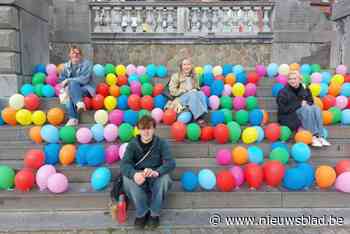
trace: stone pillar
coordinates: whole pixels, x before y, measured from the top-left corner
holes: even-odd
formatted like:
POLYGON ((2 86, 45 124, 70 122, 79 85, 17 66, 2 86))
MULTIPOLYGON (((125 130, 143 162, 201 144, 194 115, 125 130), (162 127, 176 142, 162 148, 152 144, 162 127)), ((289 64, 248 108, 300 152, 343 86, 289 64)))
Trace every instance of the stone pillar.
POLYGON ((48 5, 47 0, 2 0, 0 3, 0 97, 5 97, 17 92, 24 81, 30 81, 32 70, 35 64, 41 63, 45 64, 49 62, 48 24, 48 5))

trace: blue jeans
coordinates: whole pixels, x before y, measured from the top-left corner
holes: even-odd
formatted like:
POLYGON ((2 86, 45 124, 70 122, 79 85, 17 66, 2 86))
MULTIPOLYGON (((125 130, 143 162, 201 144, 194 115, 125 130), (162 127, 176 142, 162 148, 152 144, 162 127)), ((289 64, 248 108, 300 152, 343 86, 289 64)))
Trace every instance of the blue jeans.
POLYGON ((68 113, 69 118, 72 119, 70 118, 78 119, 78 114, 76 105, 77 103, 82 101, 83 95, 86 95, 88 92, 83 89, 82 88, 79 82, 75 81, 69 81, 68 84, 68 88, 69 100, 66 105, 66 106, 68 113))
POLYGON ((123 176, 123 188, 126 194, 130 200, 132 200, 134 205, 136 209, 136 217, 144 217, 150 210, 151 216, 155 217, 160 215, 161 208, 167 192, 171 187, 171 181, 170 176, 167 174, 157 178, 147 178, 143 185, 138 185, 132 180, 127 177, 123 176))
POLYGON ((189 109, 193 115, 194 119, 196 120, 201 116, 206 113, 208 113, 208 109, 205 96, 203 92, 201 91, 190 91, 185 93, 180 96, 180 101, 181 105, 182 105, 189 108, 189 109))
POLYGON ((296 112, 298 117, 302 124, 302 127, 307 130, 311 132, 312 132, 313 135, 317 135, 321 137, 323 137, 323 121, 322 114, 320 108, 315 105, 307 105, 299 108, 296 112))

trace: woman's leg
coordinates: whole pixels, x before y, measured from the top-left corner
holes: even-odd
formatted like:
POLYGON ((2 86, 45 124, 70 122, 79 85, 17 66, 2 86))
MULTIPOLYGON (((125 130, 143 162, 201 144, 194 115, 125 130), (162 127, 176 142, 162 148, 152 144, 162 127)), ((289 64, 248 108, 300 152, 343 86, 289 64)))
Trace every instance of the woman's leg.
POLYGON ((75 105, 79 102, 82 102, 83 91, 81 85, 80 87, 80 83, 76 81, 70 81, 68 85, 68 89, 70 98, 75 105))
POLYGON ((323 121, 322 114, 320 110, 316 105, 313 105, 308 108, 310 108, 314 118, 315 124, 315 130, 319 136, 323 137, 323 121))

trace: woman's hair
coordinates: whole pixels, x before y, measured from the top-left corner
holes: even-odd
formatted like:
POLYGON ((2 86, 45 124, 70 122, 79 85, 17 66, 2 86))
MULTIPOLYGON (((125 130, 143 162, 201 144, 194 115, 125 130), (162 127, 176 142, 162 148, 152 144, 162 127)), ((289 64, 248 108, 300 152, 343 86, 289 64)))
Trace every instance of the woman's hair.
POLYGON ((83 54, 82 50, 79 46, 75 45, 71 45, 69 48, 69 54, 74 50, 78 50, 81 56, 83 56, 83 54))
POLYGON ((141 117, 137 124, 137 127, 140 129, 149 129, 153 127, 154 128, 156 128, 156 122, 151 116, 147 115, 146 115, 142 117, 141 117))
MULTIPOLYGON (((185 58, 183 59, 182 59, 180 64, 179 65, 179 76, 183 75, 182 74, 182 66, 184 61, 186 60, 190 61, 191 65, 192 64, 193 67, 192 61, 192 59, 190 58, 185 58)), ((192 66, 192 68, 190 73, 191 75, 191 77, 195 77, 194 70, 192 66)))

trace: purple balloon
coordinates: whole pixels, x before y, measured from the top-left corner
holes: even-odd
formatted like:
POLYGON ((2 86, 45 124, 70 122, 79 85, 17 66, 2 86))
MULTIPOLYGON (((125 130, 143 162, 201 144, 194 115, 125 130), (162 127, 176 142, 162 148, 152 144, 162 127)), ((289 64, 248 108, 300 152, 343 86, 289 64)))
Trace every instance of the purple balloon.
POLYGON ((136 66, 132 64, 128 64, 130 65, 127 65, 126 69, 127 71, 127 75, 129 76, 136 73, 136 66))
POLYGON ((56 193, 62 193, 66 191, 67 191, 68 187, 68 180, 66 176, 60 173, 58 173, 51 175, 48 179, 48 188, 51 192, 56 193))
POLYGON ((132 81, 130 85, 131 93, 133 94, 137 94, 135 95, 141 96, 142 92, 141 94, 141 86, 140 82, 132 81))
POLYGON ((146 69, 144 66, 137 66, 136 70, 136 74, 139 76, 143 75, 144 73, 145 75, 146 69))
POLYGON ((264 77, 266 74, 266 70, 265 66, 261 64, 257 64, 255 68, 256 68, 256 72, 259 76, 260 77, 264 77))
POLYGON ((231 161, 232 155, 231 150, 227 149, 221 149, 217 151, 216 156, 216 161, 218 165, 230 165, 228 164, 232 163, 232 159, 231 161))
POLYGON ((118 127, 114 124, 108 124, 104 129, 104 137, 107 142, 112 142, 116 140, 118 136, 118 127))
POLYGON ((346 75, 347 71, 347 67, 344 65, 338 65, 336 69, 336 72, 337 74, 346 75))
POLYGON ((244 173, 242 168, 238 166, 234 166, 230 168, 230 171, 233 176, 234 176, 236 184, 236 187, 238 187, 242 185, 244 181, 244 173))
POLYGON ((244 97, 238 96, 236 97, 234 97, 233 100, 233 106, 235 110, 239 110, 244 109, 246 105, 246 101, 244 97))
POLYGON ((245 88, 245 94, 244 94, 246 97, 251 96, 255 96, 256 94, 257 88, 255 84, 253 83, 248 83, 245 88))
POLYGON ((117 109, 113 110, 113 111, 109 113, 109 122, 111 123, 119 126, 123 121, 124 117, 124 112, 118 109, 117 109))
POLYGON ((218 96, 214 95, 213 95, 209 97, 209 107, 213 110, 217 110, 219 108, 220 104, 220 100, 218 96))
POLYGON ((225 84, 224 87, 224 89, 222 93, 222 96, 230 96, 232 93, 232 88, 229 84, 225 84))
POLYGON ((91 142, 89 141, 91 141, 93 136, 91 130, 88 128, 84 127, 82 128, 81 128, 77 131, 76 136, 78 142, 82 144, 86 144, 91 142))
POLYGON ((55 74, 56 76, 57 72, 56 65, 52 64, 48 64, 46 67, 46 70, 47 74, 55 74))
POLYGON ((42 165, 44 166, 40 167, 36 174, 36 183, 41 191, 43 191, 47 188, 48 184, 48 178, 52 175, 56 173, 56 170, 54 166, 50 165, 42 165))
POLYGON ((160 123, 163 118, 164 113, 162 109, 158 108, 156 108, 152 110, 151 115, 154 120, 158 123, 160 123))
POLYGON ((107 164, 112 164, 117 161, 120 160, 119 154, 119 150, 120 146, 115 144, 107 146, 106 151, 105 149, 106 156, 105 161, 106 159, 107 164))
POLYGON ((288 78, 286 76, 282 75, 278 75, 276 78, 276 80, 278 83, 282 83, 280 84, 286 85, 288 81, 288 78))
POLYGON ((336 178, 335 187, 338 191, 344 192, 346 193, 350 193, 350 172, 343 172, 336 178))

